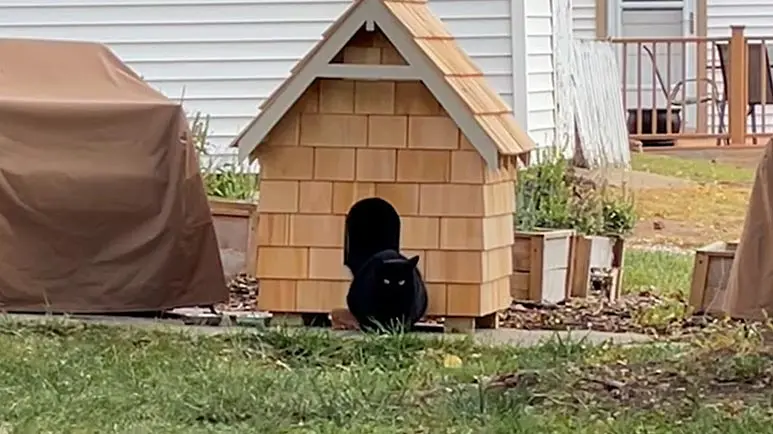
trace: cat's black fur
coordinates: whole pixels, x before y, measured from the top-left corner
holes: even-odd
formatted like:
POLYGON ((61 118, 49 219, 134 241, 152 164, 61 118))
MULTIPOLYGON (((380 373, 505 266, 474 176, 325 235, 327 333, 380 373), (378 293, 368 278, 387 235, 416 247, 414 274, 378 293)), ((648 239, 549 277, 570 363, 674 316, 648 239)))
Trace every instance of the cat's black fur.
POLYGON ((374 331, 399 327, 409 331, 426 313, 428 305, 426 286, 417 267, 419 256, 407 258, 394 250, 383 250, 370 257, 354 276, 347 295, 347 304, 351 313, 358 321, 361 329, 365 331, 374 331))

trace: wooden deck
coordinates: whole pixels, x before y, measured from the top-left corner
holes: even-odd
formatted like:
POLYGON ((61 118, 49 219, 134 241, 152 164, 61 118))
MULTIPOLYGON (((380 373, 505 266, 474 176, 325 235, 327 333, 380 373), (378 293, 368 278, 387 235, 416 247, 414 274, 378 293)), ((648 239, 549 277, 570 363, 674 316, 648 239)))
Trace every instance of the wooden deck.
MULTIPOLYGON (((632 137, 643 141, 673 138, 679 140, 675 147, 659 147, 656 152, 667 152, 671 149, 713 149, 717 144, 715 132, 719 131, 719 108, 723 108, 724 126, 720 129, 735 145, 723 149, 744 148, 743 143, 750 145, 764 145, 772 135, 765 107, 772 104, 770 71, 769 44, 773 39, 765 36, 746 36, 745 26, 730 26, 730 37, 644 38, 608 38, 609 42, 619 48, 624 61, 620 62, 623 106, 628 110, 627 124, 632 137), (672 65, 670 53, 661 59, 662 54, 677 49, 684 53, 688 48, 697 54, 694 59, 682 58, 682 65, 672 65), (684 84, 688 69, 686 62, 694 62, 692 70, 698 75, 689 79, 704 84, 697 87, 697 93, 693 96, 684 84), (690 109, 698 116, 686 116, 684 109, 689 99, 694 107, 690 109), (753 132, 750 123, 750 108, 758 124, 753 132), (740 77, 725 82, 727 77, 740 77), (757 117, 758 107, 762 113, 757 117), (760 137, 755 141, 752 136, 760 137)), ((655 147, 647 147, 648 152, 655 147)))

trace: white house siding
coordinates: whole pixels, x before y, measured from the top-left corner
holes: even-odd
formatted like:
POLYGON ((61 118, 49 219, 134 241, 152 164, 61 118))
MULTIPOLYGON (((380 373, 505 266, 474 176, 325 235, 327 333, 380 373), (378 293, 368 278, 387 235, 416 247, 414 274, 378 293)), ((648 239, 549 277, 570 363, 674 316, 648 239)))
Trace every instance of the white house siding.
MULTIPOLYGON (((89 40, 105 42, 125 61, 167 96, 177 98, 184 94, 184 105, 189 112, 199 112, 210 115, 211 140, 222 157, 231 155, 226 145, 255 115, 260 104, 289 74, 290 69, 319 39, 322 33, 352 0, 0 0, 0 37, 14 37, 89 40)), ((492 84, 508 103, 513 103, 512 51, 509 0, 431 0, 430 5, 486 74, 492 84)), ((537 133, 553 126, 547 113, 550 96, 549 68, 550 28, 542 28, 550 19, 545 17, 545 8, 537 8, 531 23, 534 50, 529 54, 535 63, 532 75, 536 110, 532 115, 537 133)))
MULTIPOLYGON (((755 37, 765 39, 769 54, 773 55, 773 0, 707 0, 707 33, 708 37, 729 38, 731 33, 730 25, 742 25, 746 27, 745 31, 747 36, 752 38, 749 43, 759 43, 760 39, 754 40, 755 37)), ((711 69, 711 52, 706 58, 709 64, 708 77, 715 77, 721 92, 724 91, 718 57, 716 57, 716 67, 713 75, 711 69)), ((765 120, 764 125, 766 133, 773 133, 773 100, 765 109, 765 120)), ((758 106, 756 111, 757 121, 757 131, 762 132, 762 110, 758 106)), ((718 125, 718 119, 714 119, 714 124, 718 125)), ((746 121, 751 126, 751 118, 746 121)), ((724 123, 727 129, 727 116, 724 123)))
POLYGON ((575 38, 586 39, 596 39, 596 11, 595 0, 572 0, 572 30, 575 38))
POLYGON ((539 147, 549 147, 554 145, 555 131, 555 108, 552 27, 552 21, 551 2, 546 0, 527 0, 524 7, 525 21, 526 53, 526 79, 528 107, 528 130, 530 135, 539 147))
POLYGON ((730 37, 730 25, 744 25, 748 36, 760 36, 773 37, 773 0, 707 0, 707 29, 709 37, 730 37))

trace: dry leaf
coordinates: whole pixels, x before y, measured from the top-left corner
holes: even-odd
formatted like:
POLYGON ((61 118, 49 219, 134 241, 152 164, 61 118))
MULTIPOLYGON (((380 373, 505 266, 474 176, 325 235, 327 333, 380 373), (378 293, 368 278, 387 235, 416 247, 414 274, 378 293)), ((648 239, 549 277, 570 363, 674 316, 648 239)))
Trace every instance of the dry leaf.
POLYGON ((449 368, 457 368, 461 367, 463 363, 461 358, 455 355, 451 354, 448 354, 444 356, 443 363, 444 367, 449 368))

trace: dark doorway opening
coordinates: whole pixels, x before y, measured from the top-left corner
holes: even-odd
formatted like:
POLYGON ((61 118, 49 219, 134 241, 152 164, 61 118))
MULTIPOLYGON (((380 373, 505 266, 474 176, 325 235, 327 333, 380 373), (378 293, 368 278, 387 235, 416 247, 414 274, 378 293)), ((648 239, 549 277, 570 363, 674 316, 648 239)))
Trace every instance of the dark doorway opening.
POLYGON ((368 198, 355 203, 350 209, 346 217, 345 226, 344 255, 344 263, 354 275, 367 260, 377 253, 384 250, 391 250, 400 251, 400 218, 397 212, 389 202, 379 198, 368 198))

